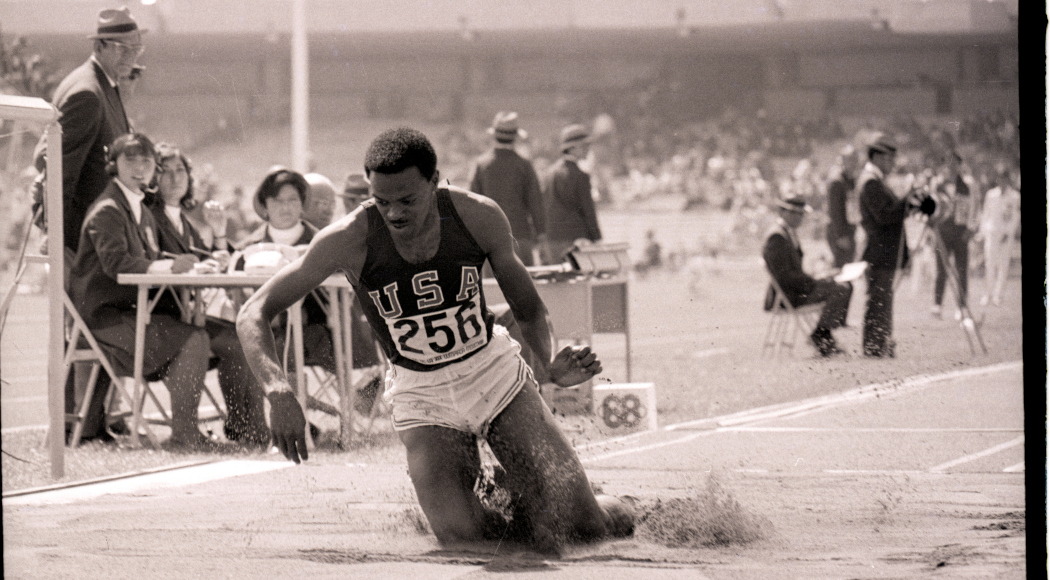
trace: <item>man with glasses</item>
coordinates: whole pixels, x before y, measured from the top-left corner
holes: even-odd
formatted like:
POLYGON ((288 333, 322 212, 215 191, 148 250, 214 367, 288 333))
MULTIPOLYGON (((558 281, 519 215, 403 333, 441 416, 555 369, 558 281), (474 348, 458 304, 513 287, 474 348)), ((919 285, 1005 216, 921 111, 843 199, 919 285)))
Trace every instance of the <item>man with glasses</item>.
MULTIPOLYGON (((59 112, 59 121, 62 131, 63 230, 65 248, 66 280, 78 246, 81 229, 88 209, 104 190, 113 176, 106 171, 107 159, 106 149, 118 136, 132 132, 123 104, 120 83, 132 77, 138 58, 143 51, 142 34, 147 31, 140 28, 125 6, 120 9, 106 9, 99 12, 96 34, 88 37, 94 41, 92 55, 81 65, 68 74, 56 88, 52 102, 59 112)), ((108 388, 108 379, 100 379, 83 426, 83 439, 111 440, 104 427, 103 401, 108 388)), ((86 372, 78 367, 66 384, 66 412, 74 412, 77 391, 83 393, 86 372)), ((37 169, 43 172, 46 142, 43 138, 38 145, 35 157, 37 169)), ((124 430, 119 426, 112 426, 115 433, 124 430)))
MULTIPOLYGON (((99 12, 96 34, 88 37, 94 41, 93 52, 87 61, 68 74, 56 88, 52 102, 59 111, 59 121, 63 134, 62 143, 64 240, 70 259, 77 248, 81 226, 89 206, 101 193, 111 178, 107 173, 105 148, 117 137, 132 131, 120 94, 120 80, 130 77, 143 50, 142 35, 147 30, 139 29, 128 8, 106 9, 99 12)), ((43 147, 38 145, 38 162, 42 159, 43 147)))

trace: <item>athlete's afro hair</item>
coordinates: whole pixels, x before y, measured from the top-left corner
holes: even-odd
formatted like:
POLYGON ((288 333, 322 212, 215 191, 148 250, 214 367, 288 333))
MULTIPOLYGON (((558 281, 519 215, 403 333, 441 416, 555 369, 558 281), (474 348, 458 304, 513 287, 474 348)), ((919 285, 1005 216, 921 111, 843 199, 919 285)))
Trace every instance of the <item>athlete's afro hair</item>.
POLYGON ((422 176, 429 180, 435 175, 437 164, 436 152, 427 137, 415 129, 401 127, 384 131, 372 141, 366 153, 364 167, 367 175, 374 173, 389 174, 398 173, 413 166, 417 168, 422 176))

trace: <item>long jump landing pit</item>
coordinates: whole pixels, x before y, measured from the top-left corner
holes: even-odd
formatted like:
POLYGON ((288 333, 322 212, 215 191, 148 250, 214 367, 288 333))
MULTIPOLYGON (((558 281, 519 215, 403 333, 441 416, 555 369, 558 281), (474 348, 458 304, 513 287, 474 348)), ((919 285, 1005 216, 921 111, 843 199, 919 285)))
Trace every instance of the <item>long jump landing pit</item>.
POLYGON ((496 546, 472 552, 443 552, 421 523, 404 464, 346 464, 338 456, 315 457, 301 466, 170 487, 152 487, 69 502, 31 505, 4 501, 4 576, 11 578, 126 578, 507 578, 601 578, 815 579, 838 578, 1025 578, 1027 573, 1023 457, 1023 366, 1014 364, 926 381, 926 386, 783 413, 755 412, 751 420, 660 431, 604 449, 585 449, 581 454, 592 482, 611 494, 636 496, 643 518, 634 537, 571 550, 560 560, 545 559, 496 546), (665 518, 675 500, 680 500, 676 521, 665 518), (736 531, 755 532, 744 542, 736 531), (659 520, 665 529, 646 528, 659 520))

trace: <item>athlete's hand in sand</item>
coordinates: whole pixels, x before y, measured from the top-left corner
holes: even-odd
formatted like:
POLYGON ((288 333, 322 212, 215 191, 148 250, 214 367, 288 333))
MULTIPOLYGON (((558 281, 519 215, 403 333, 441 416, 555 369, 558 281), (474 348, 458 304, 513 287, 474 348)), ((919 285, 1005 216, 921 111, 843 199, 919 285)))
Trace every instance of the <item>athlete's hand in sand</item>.
POLYGON ((275 444, 287 459, 299 464, 301 459, 308 460, 308 454, 305 433, 306 423, 303 411, 293 392, 289 391, 273 391, 266 396, 270 404, 270 424, 275 444))
POLYGON ((602 366, 596 354, 592 352, 589 346, 569 346, 565 347, 557 353, 549 368, 550 380, 562 388, 570 387, 581 383, 602 372, 602 366))

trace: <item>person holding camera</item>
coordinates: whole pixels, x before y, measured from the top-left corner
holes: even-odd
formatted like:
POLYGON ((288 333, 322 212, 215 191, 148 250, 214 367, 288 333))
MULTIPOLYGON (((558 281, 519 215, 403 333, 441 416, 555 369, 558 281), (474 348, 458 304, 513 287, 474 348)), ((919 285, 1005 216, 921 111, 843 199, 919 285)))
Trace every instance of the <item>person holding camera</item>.
POLYGON ((912 191, 902 198, 897 196, 885 181, 896 165, 897 144, 888 136, 878 132, 869 142, 867 149, 868 160, 857 181, 862 225, 867 236, 867 245, 861 258, 869 263, 866 271, 868 292, 862 336, 863 355, 878 358, 895 356, 892 332, 894 282, 896 271, 907 266, 909 257, 904 235, 904 221, 911 212, 918 210, 928 215, 933 213, 935 203, 931 198, 912 191))

